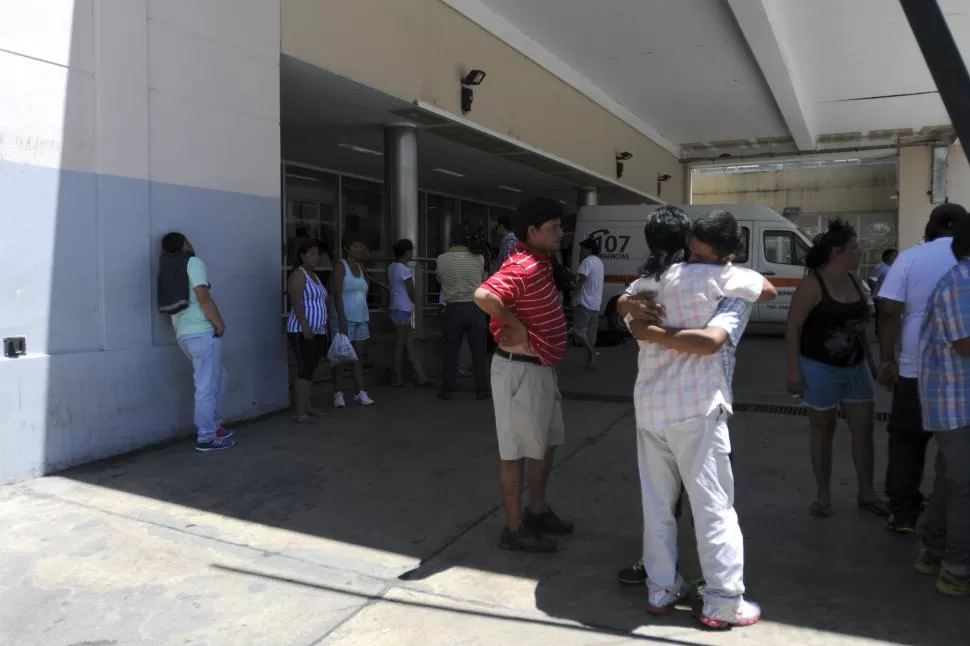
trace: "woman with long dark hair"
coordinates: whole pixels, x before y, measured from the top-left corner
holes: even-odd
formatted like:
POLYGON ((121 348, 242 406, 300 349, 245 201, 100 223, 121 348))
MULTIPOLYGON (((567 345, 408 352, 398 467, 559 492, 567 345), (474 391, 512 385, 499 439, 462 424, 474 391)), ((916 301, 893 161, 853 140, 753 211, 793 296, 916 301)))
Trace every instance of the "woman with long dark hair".
POLYGON ((889 514, 873 487, 874 370, 866 327, 869 314, 868 299, 856 272, 860 262, 860 251, 855 229, 844 220, 837 218, 830 221, 827 231, 818 237, 804 260, 808 271, 793 296, 787 323, 788 392, 801 397, 807 409, 810 431, 810 453, 817 486, 816 498, 809 510, 813 516, 824 518, 832 514, 830 479, 832 467, 833 438, 837 419, 837 408, 841 405, 846 416, 852 437, 852 454, 858 481, 858 507, 881 517, 889 514))

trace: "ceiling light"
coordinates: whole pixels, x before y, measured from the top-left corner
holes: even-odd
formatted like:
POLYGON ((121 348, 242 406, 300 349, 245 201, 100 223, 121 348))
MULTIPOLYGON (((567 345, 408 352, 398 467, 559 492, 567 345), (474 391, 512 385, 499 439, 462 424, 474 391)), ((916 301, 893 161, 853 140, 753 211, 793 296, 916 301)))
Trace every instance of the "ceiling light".
POLYGON ((296 179, 305 181, 316 182, 320 181, 318 178, 301 175, 290 173, 286 173, 286 178, 296 179))
POLYGON ((508 191, 518 193, 522 193, 522 190, 517 188, 505 185, 499 185, 498 188, 508 191))
POLYGON ((457 172, 442 168, 434 168, 433 171, 449 176, 454 177, 465 177, 465 175, 457 172))
POLYGON ((363 154, 378 156, 383 156, 383 152, 347 143, 341 143, 336 146, 342 149, 351 151, 363 154))

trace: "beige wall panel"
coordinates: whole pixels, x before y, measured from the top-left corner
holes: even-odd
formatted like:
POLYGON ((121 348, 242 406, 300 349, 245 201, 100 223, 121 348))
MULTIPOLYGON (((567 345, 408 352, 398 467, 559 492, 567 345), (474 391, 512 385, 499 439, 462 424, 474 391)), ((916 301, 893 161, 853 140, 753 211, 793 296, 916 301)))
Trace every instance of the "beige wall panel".
POLYGON ((693 202, 697 204, 736 203, 756 203, 771 207, 780 212, 786 207, 797 206, 807 213, 882 212, 897 210, 897 202, 892 199, 896 190, 896 169, 893 165, 846 168, 715 175, 697 175, 693 181, 693 202))
POLYGON ((574 162, 608 177, 614 177, 616 151, 628 150, 635 156, 626 166, 623 182, 645 192, 655 194, 657 173, 669 173, 674 178, 664 186, 664 198, 677 202, 683 193, 683 176, 679 160, 564 82, 438 0, 282 0, 282 52, 407 101, 423 100, 461 117, 459 77, 468 69, 481 68, 487 72, 486 81, 476 90, 472 112, 465 117, 485 127, 574 162))

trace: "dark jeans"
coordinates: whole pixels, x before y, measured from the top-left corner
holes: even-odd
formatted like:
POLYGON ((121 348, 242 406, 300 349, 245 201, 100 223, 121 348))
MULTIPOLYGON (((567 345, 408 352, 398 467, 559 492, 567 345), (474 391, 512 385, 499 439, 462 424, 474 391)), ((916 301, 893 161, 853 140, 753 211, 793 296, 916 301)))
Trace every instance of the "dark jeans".
POLYGON ((900 377, 893 389, 891 413, 887 429, 889 433, 889 459, 886 474, 885 489, 892 513, 919 516, 924 498, 920 490, 923 478, 927 446, 932 434, 923 430, 921 407, 917 379, 900 377))
POLYGON ((441 391, 445 393, 452 393, 456 390, 459 355, 463 336, 467 338, 472 356, 477 391, 481 393, 489 391, 489 370, 486 349, 486 334, 487 330, 486 315, 472 302, 465 303, 450 303, 444 306, 440 315, 442 333, 445 347, 441 391))
POLYGON ((942 555, 944 567, 956 576, 970 576, 970 427, 937 433, 936 479, 931 500, 927 512, 927 522, 923 539, 924 546, 934 553, 942 555))

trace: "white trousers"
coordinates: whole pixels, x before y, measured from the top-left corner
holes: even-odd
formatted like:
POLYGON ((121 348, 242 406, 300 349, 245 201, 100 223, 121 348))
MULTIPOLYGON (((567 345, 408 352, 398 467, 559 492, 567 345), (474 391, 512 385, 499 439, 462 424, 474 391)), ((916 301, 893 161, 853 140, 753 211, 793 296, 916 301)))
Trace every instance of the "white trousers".
POLYGON ((705 581, 704 601, 718 605, 737 604, 744 592, 743 574, 744 558, 743 539, 734 505, 734 480, 729 456, 731 449, 726 413, 719 410, 712 415, 663 429, 638 429, 637 441, 644 524, 643 554, 648 586, 651 592, 662 589, 676 593, 678 580, 677 527, 674 511, 682 481, 688 494, 694 518, 700 564, 705 581))

